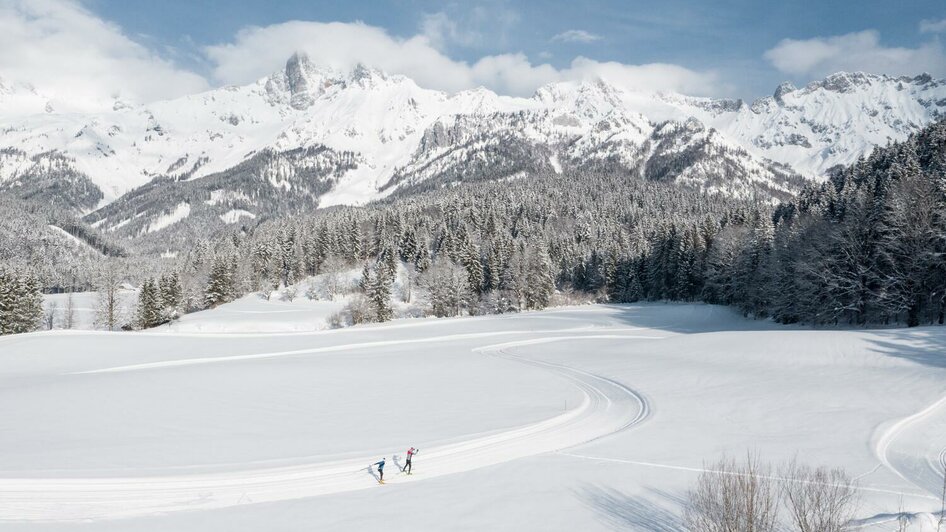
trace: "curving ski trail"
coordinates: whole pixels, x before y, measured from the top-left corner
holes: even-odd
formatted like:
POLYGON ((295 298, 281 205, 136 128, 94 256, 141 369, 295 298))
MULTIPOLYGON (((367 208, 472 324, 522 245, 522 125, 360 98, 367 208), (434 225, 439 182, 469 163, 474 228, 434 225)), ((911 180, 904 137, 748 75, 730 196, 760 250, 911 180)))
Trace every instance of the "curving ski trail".
MULTIPOLYGON (((138 477, 92 478, 0 478, 0 521, 63 521, 124 518, 179 511, 216 509, 244 504, 288 500, 377 487, 368 465, 376 461, 378 454, 357 459, 212 473, 138 477)), ((651 406, 644 396, 615 381, 570 367, 521 357, 508 351, 515 346, 558 341, 623 337, 616 334, 546 338, 479 347, 473 351, 549 370, 563 377, 582 392, 583 399, 580 405, 547 420, 461 442, 423 449, 417 460, 414 476, 399 475, 396 467, 390 467, 386 484, 406 483, 472 470, 521 458, 564 449, 612 434, 643 422, 650 415, 651 406)))
POLYGON ((882 432, 877 439, 875 446, 876 453, 882 464, 901 477, 939 499, 943 494, 946 471, 946 416, 946 395, 924 409, 898 421, 882 432))

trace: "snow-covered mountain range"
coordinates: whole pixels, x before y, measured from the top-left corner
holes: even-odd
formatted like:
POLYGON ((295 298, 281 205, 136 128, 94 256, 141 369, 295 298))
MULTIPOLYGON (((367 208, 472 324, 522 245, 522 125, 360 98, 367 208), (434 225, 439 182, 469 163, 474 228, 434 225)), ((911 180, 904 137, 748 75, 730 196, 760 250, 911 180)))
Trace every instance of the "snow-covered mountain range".
POLYGON ((537 173, 603 169, 651 179, 693 184, 712 192, 780 198, 798 189, 805 179, 820 179, 831 166, 850 163, 875 146, 902 138, 946 113, 946 82, 923 75, 906 79, 859 73, 839 73, 800 89, 784 83, 772 96, 752 102, 689 97, 677 94, 630 92, 601 81, 556 83, 539 89, 532 98, 505 97, 482 88, 453 94, 421 88, 409 79, 360 66, 347 73, 321 69, 297 53, 276 73, 247 86, 222 88, 173 100, 135 106, 115 99, 111 111, 92 115, 63 112, 29 85, 0 81, 0 188, 70 207, 98 228, 131 238, 158 232, 188 218, 224 225, 284 212, 287 205, 295 208, 364 203, 391 193, 473 179, 511 179, 537 173))

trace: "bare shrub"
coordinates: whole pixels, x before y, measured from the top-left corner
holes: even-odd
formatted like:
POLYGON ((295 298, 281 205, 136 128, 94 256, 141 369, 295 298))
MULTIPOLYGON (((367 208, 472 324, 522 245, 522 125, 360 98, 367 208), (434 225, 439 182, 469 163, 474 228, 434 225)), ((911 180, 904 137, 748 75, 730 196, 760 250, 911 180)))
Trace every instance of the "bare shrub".
POLYGON ((903 498, 901 494, 898 510, 897 527, 897 532, 907 532, 910 523, 910 519, 908 515, 904 512, 903 507, 903 498))
POLYGON ((339 311, 333 314, 327 318, 327 322, 330 328, 341 328, 364 323, 370 323, 374 321, 374 314, 370 304, 367 298, 360 294, 355 294, 349 298, 347 304, 339 311))
POLYGON ((343 273, 348 267, 347 263, 339 257, 331 256, 322 265, 322 272, 319 291, 321 298, 332 300, 346 289, 345 280, 343 273))
POLYGON ((76 312, 74 299, 72 291, 67 296, 65 310, 64 309, 63 328, 68 329, 72 329, 75 327, 76 319, 76 312))
POLYGON ((330 328, 335 329, 343 328, 351 325, 348 314, 342 311, 331 314, 328 319, 327 322, 330 328))
POLYGON ((561 306, 584 305, 595 303, 596 298, 596 294, 578 291, 571 287, 567 287, 554 293, 551 298, 550 306, 561 306))
POLYGON ((779 500, 779 492, 770 475, 770 468, 760 463, 756 456, 748 454, 743 464, 724 457, 701 474, 694 489, 689 494, 689 502, 684 514, 684 523, 687 529, 696 532, 773 532, 777 529, 779 500))
POLYGON ((842 469, 816 468, 800 464, 795 460, 791 460, 782 470, 781 476, 786 478, 783 490, 784 503, 796 530, 803 532, 840 532, 844 530, 847 523, 853 519, 857 504, 857 491, 851 479, 842 469))
POLYGON ((944 457, 942 463, 944 470, 943 488, 941 494, 941 507, 939 519, 937 522, 937 532, 939 532, 943 529, 946 524, 946 457, 944 457))
POLYGON ((281 294, 281 300, 291 302, 297 297, 298 291, 298 287, 295 285, 289 285, 284 288, 281 294))
POLYGON ((43 318, 43 325, 47 330, 51 330, 55 327, 58 320, 59 313, 58 306, 56 302, 50 302, 47 307, 44 313, 43 318))
POLYGON ((307 287, 304 294, 307 299, 312 300, 316 300, 320 299, 320 292, 319 288, 316 283, 312 282, 307 287))

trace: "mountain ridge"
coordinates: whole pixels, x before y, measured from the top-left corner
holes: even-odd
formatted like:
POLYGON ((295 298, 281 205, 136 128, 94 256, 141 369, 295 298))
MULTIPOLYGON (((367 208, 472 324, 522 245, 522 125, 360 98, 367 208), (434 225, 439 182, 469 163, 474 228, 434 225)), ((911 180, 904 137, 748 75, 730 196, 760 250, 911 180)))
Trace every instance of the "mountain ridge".
POLYGON ((924 74, 913 78, 841 72, 798 88, 785 82, 770 95, 751 102, 625 90, 602 79, 546 84, 530 98, 506 97, 481 87, 452 94, 422 88, 409 78, 358 65, 347 72, 320 67, 303 54, 293 54, 283 68, 255 82, 138 106, 115 99, 112 111, 89 114, 60 112, 29 86, 5 83, 0 94, 0 116, 7 115, 7 126, 0 131, 0 148, 18 156, 0 157, 0 188, 22 197, 41 196, 51 190, 65 190, 59 202, 103 230, 129 239, 141 236, 130 228, 150 227, 180 205, 160 204, 160 185, 166 184, 179 199, 237 192, 249 199, 215 205, 204 219, 220 218, 222 224, 281 213, 280 202, 289 201, 297 209, 364 203, 406 188, 439 186, 470 179, 504 179, 541 172, 585 171, 591 168, 624 173, 632 177, 676 182, 714 193, 777 199, 791 196, 806 180, 822 180, 831 167, 852 163, 876 146, 901 139, 946 113, 946 82, 924 74), (67 186, 56 186, 34 160, 42 154, 57 161, 57 172, 68 177, 67 186), (22 97, 31 102, 26 114, 8 113, 5 101, 22 97), (140 195, 128 195, 139 188, 153 195, 152 210, 142 213, 140 195), (275 155, 249 176, 246 163, 267 152, 275 155), (198 181, 212 176, 217 188, 212 190, 198 181), (298 154, 319 153, 311 161, 298 154), (297 177, 317 174, 316 182, 297 177))

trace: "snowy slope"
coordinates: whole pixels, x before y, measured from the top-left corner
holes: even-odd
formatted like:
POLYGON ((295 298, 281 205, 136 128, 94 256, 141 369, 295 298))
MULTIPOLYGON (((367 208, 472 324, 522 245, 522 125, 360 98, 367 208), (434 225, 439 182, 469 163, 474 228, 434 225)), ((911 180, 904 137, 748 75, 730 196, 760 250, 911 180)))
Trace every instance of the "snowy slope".
POLYGON ((602 81, 556 83, 539 89, 532 98, 507 98, 482 88, 451 95, 417 86, 412 80, 360 66, 347 73, 323 69, 297 53, 276 73, 247 86, 223 88, 167 101, 135 106, 116 100, 112 111, 95 115, 60 112, 27 85, 0 84, 0 151, 0 186, 33 196, 50 181, 67 180, 66 202, 102 230, 136 238, 189 202, 189 216, 221 227, 229 223, 227 213, 239 209, 259 218, 288 214, 277 209, 288 201, 300 209, 341 204, 361 204, 401 189, 437 186, 458 180, 495 179, 581 169, 600 169, 695 185, 712 192, 742 195, 761 193, 778 198, 797 190, 802 182, 796 174, 816 180, 834 165, 849 163, 876 145, 901 138, 946 112, 946 83, 926 76, 906 78, 840 73, 798 89, 783 84, 774 95, 751 103, 629 91, 602 81), (254 196, 259 190, 270 202, 214 205, 193 210, 208 195, 233 193, 254 196), (199 182, 210 175, 216 179, 210 186, 199 182), (173 188, 173 200, 160 201, 173 188), (91 211, 114 204, 110 211, 91 211), (142 190, 154 196, 142 199, 142 190))
POLYGON ((7 530, 420 530, 678 530, 683 495, 707 462, 751 449, 773 462, 800 456, 807 463, 842 467, 858 478, 858 518, 867 530, 894 530, 890 515, 900 509, 915 514, 916 530, 939 509, 946 433, 944 333, 937 327, 872 331, 816 331, 747 321, 720 306, 650 305, 589 307, 467 319, 402 321, 335 331, 287 334, 99 333, 41 333, 0 339, 0 401, 18 405, 0 420, 0 528, 7 530), (420 447, 411 477, 396 473, 406 447, 420 447), (379 486, 367 465, 386 456, 388 485, 379 486))
POLYGON ((851 164, 861 155, 869 152, 873 147, 902 139, 935 119, 946 116, 946 80, 936 80, 925 74, 911 78, 840 72, 799 89, 788 83, 781 84, 772 96, 760 99, 748 105, 740 101, 724 106, 721 101, 675 96, 665 97, 668 102, 719 129, 755 153, 789 165, 805 175, 819 176, 832 166, 851 164))

